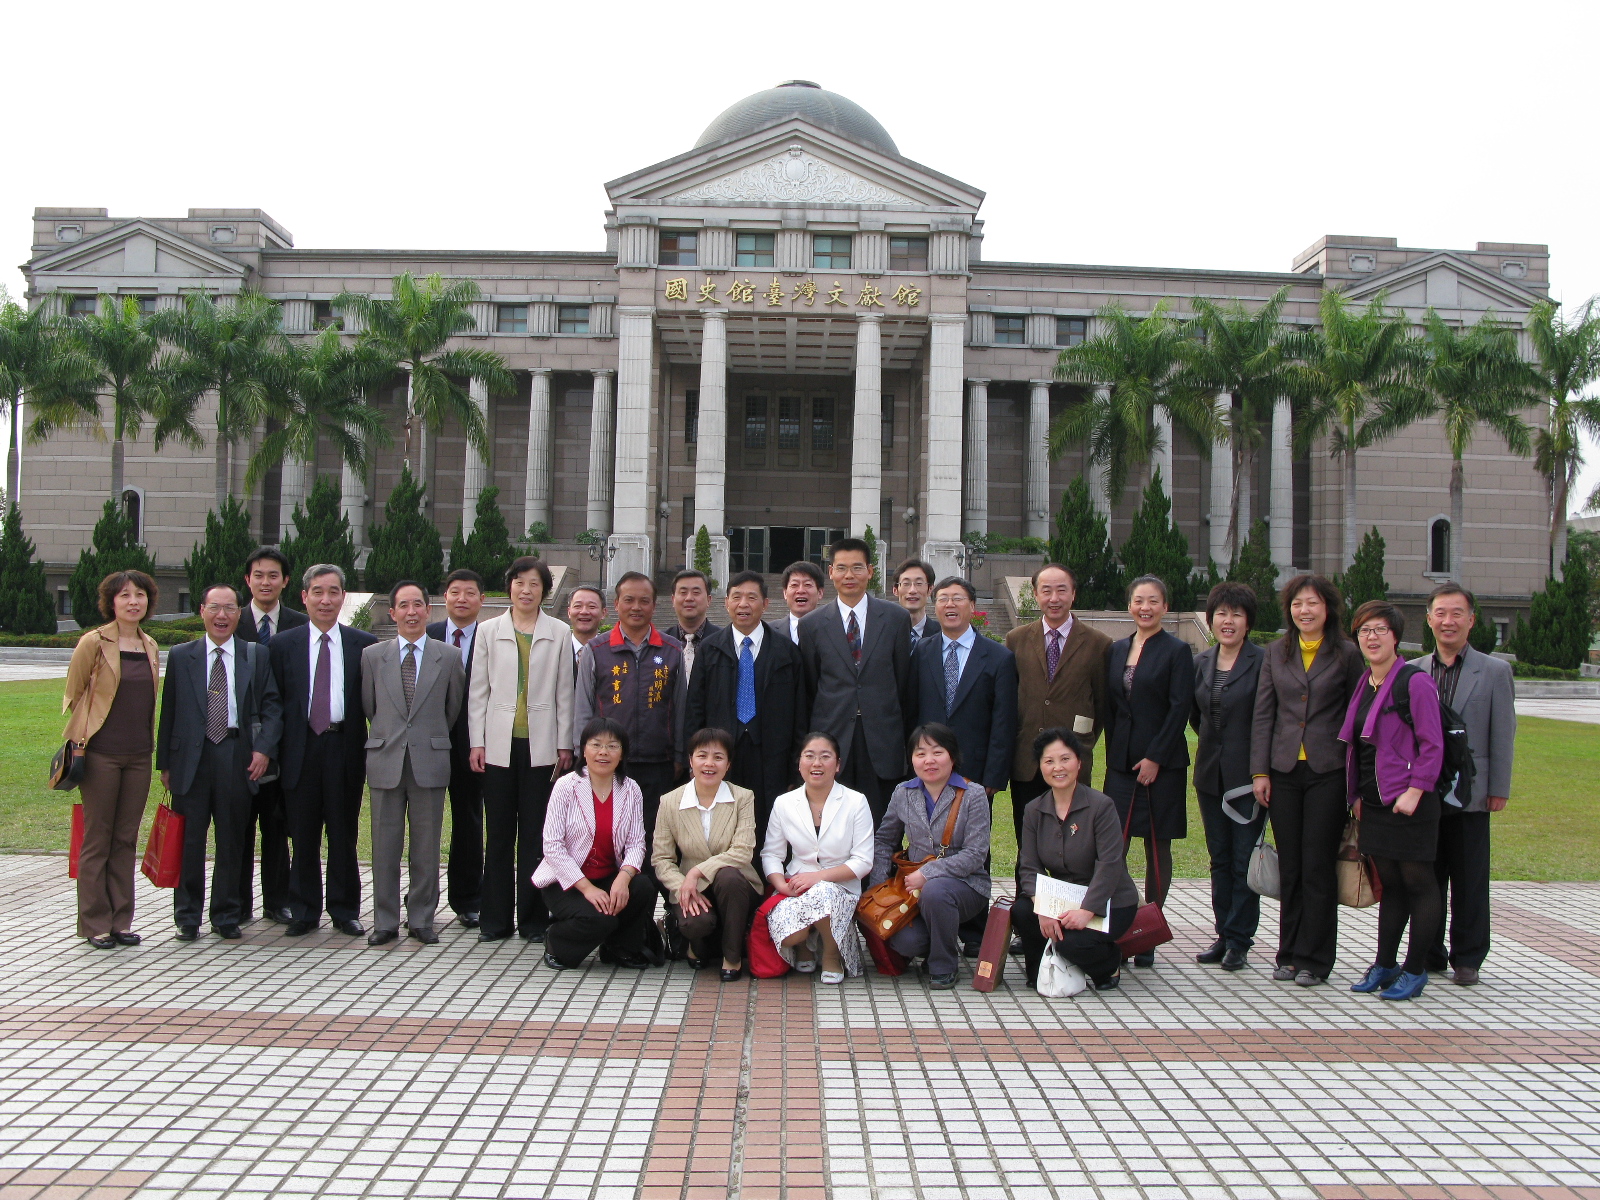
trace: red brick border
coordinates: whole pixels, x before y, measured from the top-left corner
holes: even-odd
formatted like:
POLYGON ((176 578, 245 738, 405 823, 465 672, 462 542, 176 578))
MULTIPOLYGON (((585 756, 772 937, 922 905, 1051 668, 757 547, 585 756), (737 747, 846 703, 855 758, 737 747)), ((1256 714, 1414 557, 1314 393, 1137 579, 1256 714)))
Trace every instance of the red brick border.
POLYGON ((152 1177, 153 1172, 117 1170, 113 1171, 76 1169, 63 1171, 43 1169, 7 1170, 0 1169, 0 1200, 131 1200, 138 1188, 152 1177))

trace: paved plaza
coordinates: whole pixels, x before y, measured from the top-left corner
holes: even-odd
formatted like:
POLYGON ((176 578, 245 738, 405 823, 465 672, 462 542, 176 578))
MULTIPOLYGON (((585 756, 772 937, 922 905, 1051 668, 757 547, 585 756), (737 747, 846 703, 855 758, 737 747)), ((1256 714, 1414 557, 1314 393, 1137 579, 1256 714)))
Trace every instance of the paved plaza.
MULTIPOLYGON (((1375 910, 1344 913, 1337 984, 1309 991, 1270 981, 1266 955, 1231 977, 1191 961, 1209 934, 1205 885, 1181 881, 1168 910, 1177 938, 1150 971, 1125 970, 1122 990, 1050 1002, 1023 988, 1017 959, 994 994, 930 992, 916 976, 857 978, 834 990, 801 977, 727 985, 687 969, 550 971, 520 939, 489 946, 452 924, 433 948, 408 940, 377 950, 326 929, 296 940, 259 921, 236 943, 171 941, 170 894, 140 885, 142 947, 98 952, 72 936, 73 891, 62 856, 0 856, 0 923, 6 947, 0 1009, 0 1198, 296 1196, 532 1197, 601 1200, 989 1198, 1338 1197, 1600 1198, 1600 885, 1496 884, 1497 946, 1477 989, 1435 981, 1419 1002, 1391 1005, 1344 990, 1371 953, 1375 910)), ((1267 902, 1262 939, 1271 944, 1276 905, 1267 902)))

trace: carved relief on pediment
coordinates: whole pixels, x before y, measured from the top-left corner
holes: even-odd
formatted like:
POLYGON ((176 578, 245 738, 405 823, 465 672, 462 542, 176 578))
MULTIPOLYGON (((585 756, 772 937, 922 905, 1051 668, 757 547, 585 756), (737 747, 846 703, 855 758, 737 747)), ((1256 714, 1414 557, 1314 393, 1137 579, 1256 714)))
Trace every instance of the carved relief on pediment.
POLYGON ((915 204, 915 199, 839 169, 808 154, 799 145, 792 145, 785 153, 733 173, 666 197, 670 200, 703 203, 710 202, 767 201, 860 204, 915 204))

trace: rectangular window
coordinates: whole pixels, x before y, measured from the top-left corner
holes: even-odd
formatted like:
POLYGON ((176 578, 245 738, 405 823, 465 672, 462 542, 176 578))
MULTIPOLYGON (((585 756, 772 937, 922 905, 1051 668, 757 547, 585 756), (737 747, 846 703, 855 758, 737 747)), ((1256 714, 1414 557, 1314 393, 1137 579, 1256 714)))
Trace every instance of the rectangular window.
POLYGON ((1056 345, 1066 347, 1081 345, 1087 340, 1088 317, 1056 317, 1056 345))
POLYGON ((894 395, 885 393, 881 398, 881 413, 880 417, 881 439, 881 446, 885 449, 892 449, 894 442, 894 395))
POLYGON ((528 305, 519 305, 503 304, 498 306, 497 315, 497 333, 526 333, 528 329, 528 305))
POLYGON ((777 445, 779 450, 799 450, 800 444, 801 410, 802 402, 799 397, 780 397, 779 402, 777 432, 777 445))
POLYGON ((916 237, 890 237, 890 246, 889 269, 893 271, 924 272, 928 269, 928 239, 916 237))
POLYGON ((699 397, 697 390, 690 390, 685 392, 685 442, 692 445, 698 442, 699 397))
POLYGON ((817 452, 832 452, 835 448, 835 402, 832 397, 814 399, 812 403, 812 451, 817 452))
POLYGON ((72 617, 72 607, 70 591, 66 588, 57 588, 57 612, 60 617, 72 617))
POLYGON ((589 330, 590 307, 586 305, 560 305, 558 309, 558 331, 562 333, 587 334, 589 330))
POLYGON ((846 235, 814 235, 813 240, 813 268, 827 270, 848 270, 851 266, 851 237, 846 235))
POLYGON ((337 328, 342 329, 342 319, 336 315, 333 309, 331 300, 314 300, 312 326, 314 330, 320 330, 328 328, 337 328))
POLYGON ((72 317, 91 316, 97 313, 98 295, 73 295, 69 302, 68 315, 72 317))
POLYGON ((1026 317, 1018 315, 995 315, 994 320, 994 344, 1025 344, 1026 336, 1026 317))
POLYGON ((767 443, 768 406, 766 396, 748 396, 745 401, 744 449, 753 450, 765 450, 767 443))
POLYGON ((684 496, 682 503, 685 537, 692 536, 697 529, 695 522, 696 513, 694 496, 684 496))
POLYGON ((157 310, 157 297, 153 295, 135 295, 133 298, 137 301, 139 316, 144 317, 152 316, 157 310))
POLYGON ((689 266, 697 264, 698 234, 694 232, 678 231, 662 231, 660 235, 659 252, 659 264, 664 265, 689 266))
POLYGON ((772 267, 775 263, 775 233, 737 233, 736 238, 736 266, 763 267, 772 267))

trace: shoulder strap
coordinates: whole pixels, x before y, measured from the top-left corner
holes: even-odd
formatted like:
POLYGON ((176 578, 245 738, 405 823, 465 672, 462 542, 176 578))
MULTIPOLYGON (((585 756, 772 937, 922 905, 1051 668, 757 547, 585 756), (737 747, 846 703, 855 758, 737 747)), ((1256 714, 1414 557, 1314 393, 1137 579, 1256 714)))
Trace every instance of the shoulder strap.
POLYGON ((1421 669, 1407 661, 1400 667, 1391 692, 1391 702, 1394 709, 1408 727, 1414 729, 1409 692, 1409 679, 1414 675, 1420 673, 1421 669))
POLYGON ((948 850, 952 839, 959 812, 966 795, 966 789, 962 789, 952 806, 941 839, 941 852, 948 850))

